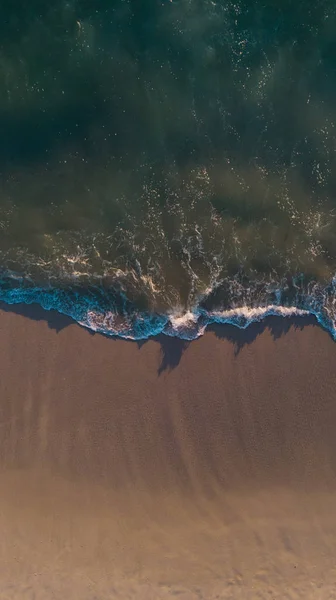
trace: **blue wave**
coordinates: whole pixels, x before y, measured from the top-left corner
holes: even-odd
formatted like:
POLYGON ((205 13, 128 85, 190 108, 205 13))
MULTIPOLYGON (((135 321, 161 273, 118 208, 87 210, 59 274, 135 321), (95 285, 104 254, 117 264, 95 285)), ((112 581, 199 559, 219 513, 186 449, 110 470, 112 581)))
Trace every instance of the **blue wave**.
POLYGON ((308 296, 300 302, 300 306, 284 306, 280 304, 270 304, 263 306, 240 306, 225 310, 215 310, 211 311, 198 306, 188 311, 172 311, 165 314, 137 310, 128 303, 126 298, 124 307, 121 311, 114 306, 107 308, 106 302, 102 302, 98 295, 70 289, 34 287, 28 288, 18 286, 10 287, 0 287, 0 300, 10 305, 19 304, 38 304, 46 310, 55 310, 72 318, 75 322, 95 332, 110 336, 133 340, 144 340, 159 334, 163 334, 185 340, 194 340, 203 334, 208 326, 212 324, 229 324, 245 330, 251 323, 262 321, 267 316, 303 316, 314 315, 321 326, 329 331, 336 341, 336 331, 334 315, 329 308, 335 298, 330 299, 330 288, 328 295, 319 293, 313 296, 308 296), (329 298, 329 305, 324 301, 329 298))

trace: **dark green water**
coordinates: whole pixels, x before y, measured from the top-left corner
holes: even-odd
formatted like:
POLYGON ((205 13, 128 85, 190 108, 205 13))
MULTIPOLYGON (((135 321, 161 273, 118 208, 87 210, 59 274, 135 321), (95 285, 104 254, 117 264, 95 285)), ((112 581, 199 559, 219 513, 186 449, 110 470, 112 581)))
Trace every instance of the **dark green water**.
POLYGON ((208 0, 22 1, 2 0, 0 27, 0 260, 1 274, 0 297, 9 302, 38 302, 66 313, 94 329, 141 338, 161 330, 194 338, 210 320, 231 320, 241 326, 260 316, 254 309, 284 313, 282 306, 312 311, 334 332, 334 276, 336 272, 335 124, 336 88, 336 4, 331 0, 231 2, 208 0))

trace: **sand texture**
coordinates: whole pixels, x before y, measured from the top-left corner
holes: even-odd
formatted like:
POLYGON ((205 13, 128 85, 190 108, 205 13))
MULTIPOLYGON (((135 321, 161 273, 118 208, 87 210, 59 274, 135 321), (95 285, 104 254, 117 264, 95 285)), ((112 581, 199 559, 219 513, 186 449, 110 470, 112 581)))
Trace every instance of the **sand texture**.
POLYGON ((93 335, 70 321, 36 308, 1 309, 0 315, 0 600, 86 600, 129 599, 150 600, 279 599, 329 600, 336 597, 336 343, 311 320, 270 319, 243 332, 228 326, 213 330, 191 344, 163 337, 140 344, 93 335))

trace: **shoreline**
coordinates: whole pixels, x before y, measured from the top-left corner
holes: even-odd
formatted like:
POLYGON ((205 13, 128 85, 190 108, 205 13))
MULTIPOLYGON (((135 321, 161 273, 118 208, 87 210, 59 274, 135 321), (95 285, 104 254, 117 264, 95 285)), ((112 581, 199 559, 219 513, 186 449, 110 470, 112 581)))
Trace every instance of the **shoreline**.
POLYGON ((334 560, 336 549, 336 401, 336 348, 331 336, 312 319, 279 319, 274 317, 243 330, 221 325, 191 343, 165 336, 141 342, 131 342, 95 334, 56 313, 47 313, 37 306, 19 310, 0 310, 0 532, 0 596, 11 600, 33 594, 37 600, 50 597, 89 600, 95 595, 98 600, 131 598, 165 600, 177 596, 186 600, 217 598, 239 600, 273 598, 329 598, 336 579, 334 560))
MULTIPOLYGON (((165 337, 179 340, 184 343, 190 343, 199 339, 208 332, 214 332, 220 337, 233 341, 253 338, 266 329, 270 329, 275 337, 284 334, 292 327, 302 329, 308 325, 316 325, 325 331, 333 338, 331 331, 321 323, 315 314, 293 308, 294 313, 290 312, 281 314, 266 314, 260 318, 250 321, 247 325, 241 326, 233 322, 209 322, 205 327, 203 332, 196 337, 189 339, 163 332, 157 333, 141 339, 137 339, 130 337, 123 337, 116 334, 111 334, 93 330, 86 325, 67 315, 54 309, 45 309, 38 302, 9 304, 0 300, 0 311, 16 314, 37 321, 46 321, 51 329, 55 329, 58 332, 69 325, 74 324, 84 329, 92 335, 99 335, 110 339, 126 341, 142 344, 148 341, 156 341, 165 337)), ((292 312, 292 307, 287 310, 292 312)), ((233 310, 227 312, 237 312, 233 310)))
POLYGON ((301 318, 315 318, 320 325, 324 329, 336 340, 336 328, 332 305, 330 301, 330 286, 316 289, 314 294, 307 294, 304 298, 298 296, 296 304, 287 306, 285 301, 282 305, 279 299, 269 298, 255 306, 244 305, 228 309, 208 309, 199 304, 187 309, 178 308, 165 312, 155 312, 135 307, 128 301, 122 309, 107 310, 106 306, 114 307, 114 301, 110 299, 105 306, 87 296, 75 295, 76 301, 70 295, 70 289, 49 289, 38 288, 26 289, 14 288, 0 294, 0 307, 9 307, 9 311, 30 316, 35 313, 41 314, 45 311, 53 314, 57 313, 66 319, 68 318, 90 331, 111 337, 141 342, 148 339, 152 339, 162 334, 171 337, 176 337, 185 341, 192 341, 204 335, 208 329, 218 325, 233 326, 243 330, 270 317, 301 318))

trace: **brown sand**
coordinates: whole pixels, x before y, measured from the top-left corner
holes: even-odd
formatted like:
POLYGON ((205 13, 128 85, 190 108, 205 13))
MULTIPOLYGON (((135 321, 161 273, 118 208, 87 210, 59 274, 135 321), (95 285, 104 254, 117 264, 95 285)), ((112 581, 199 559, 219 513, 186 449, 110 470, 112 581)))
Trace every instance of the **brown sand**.
POLYGON ((76 325, 37 310, 36 319, 1 310, 0 314, 0 599, 73 600, 137 599, 150 600, 169 599, 327 599, 336 598, 336 346, 327 333, 311 323, 299 331, 293 326, 275 341, 285 324, 273 319, 242 334, 232 328, 221 328, 188 345, 168 338, 139 345, 93 335, 76 325))

